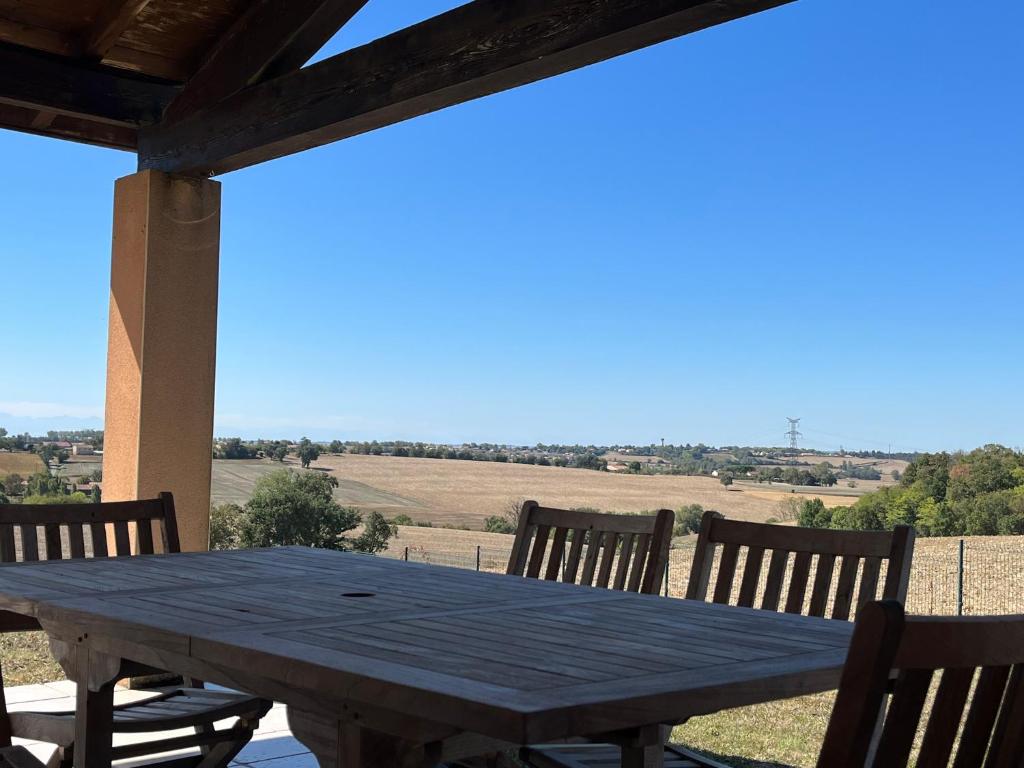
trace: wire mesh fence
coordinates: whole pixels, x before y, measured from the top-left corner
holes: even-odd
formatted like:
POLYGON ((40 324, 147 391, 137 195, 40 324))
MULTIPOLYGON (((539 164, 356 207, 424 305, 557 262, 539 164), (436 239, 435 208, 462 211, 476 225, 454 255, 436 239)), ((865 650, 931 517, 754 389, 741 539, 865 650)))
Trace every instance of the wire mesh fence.
MULTIPOLYGON (((1024 613, 1024 536, 999 537, 921 538, 916 541, 906 610, 911 613, 939 615, 967 615, 1024 613)), ((403 546, 400 540, 383 555, 412 561, 491 572, 504 572, 511 552, 511 536, 507 547, 488 545, 453 547, 423 545, 403 546)), ((663 593, 679 598, 685 595, 694 551, 693 540, 676 543, 671 550, 663 593)), ((762 586, 767 575, 761 573, 762 586)), ((884 567, 879 579, 884 580, 884 567)), ((784 581, 783 595, 788 587, 784 581)), ((717 561, 712 570, 712 582, 717 561)), ((744 565, 741 558, 738 570, 744 565)))

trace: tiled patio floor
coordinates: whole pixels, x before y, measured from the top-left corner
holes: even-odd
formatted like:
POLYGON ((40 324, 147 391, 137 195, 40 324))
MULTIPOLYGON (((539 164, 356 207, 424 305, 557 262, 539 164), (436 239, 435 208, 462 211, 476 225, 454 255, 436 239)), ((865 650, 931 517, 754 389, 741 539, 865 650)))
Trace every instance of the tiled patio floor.
MULTIPOLYGON (((262 721, 254 738, 231 765, 258 768, 317 768, 317 762, 312 756, 291 734, 287 726, 285 707, 276 704, 262 721)), ((72 710, 75 704, 74 684, 67 680, 49 683, 12 687, 4 689, 10 711, 22 709, 40 710, 72 710)), ((15 739, 15 744, 23 744, 39 758, 45 762, 53 752, 53 745, 19 739, 15 739)), ((118 689, 115 695, 116 703, 150 695, 145 692, 118 689)), ((131 766, 143 761, 130 760, 119 762, 114 765, 131 766)), ((124 736, 125 741, 130 740, 131 736, 124 736)), ((115 743, 124 743, 118 738, 115 743)))

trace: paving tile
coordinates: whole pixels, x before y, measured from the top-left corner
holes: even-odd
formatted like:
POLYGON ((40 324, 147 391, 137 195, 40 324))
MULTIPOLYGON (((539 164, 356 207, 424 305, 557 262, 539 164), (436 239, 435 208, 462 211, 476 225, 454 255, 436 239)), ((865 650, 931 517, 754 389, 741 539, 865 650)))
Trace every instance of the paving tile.
POLYGON ((52 699, 67 696, 67 694, 60 693, 49 686, 44 684, 33 684, 8 687, 4 689, 5 698, 8 704, 19 704, 25 702, 38 701, 46 699, 52 699))

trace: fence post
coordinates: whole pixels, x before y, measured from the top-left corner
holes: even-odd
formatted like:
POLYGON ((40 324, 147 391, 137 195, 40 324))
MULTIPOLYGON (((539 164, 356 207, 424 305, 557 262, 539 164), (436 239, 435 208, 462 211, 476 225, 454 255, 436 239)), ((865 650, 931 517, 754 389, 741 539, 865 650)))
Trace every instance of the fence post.
POLYGON ((666 558, 664 578, 664 596, 669 597, 669 580, 670 568, 671 548, 669 548, 666 558))
POLYGON ((965 548, 964 539, 960 537, 958 551, 958 570, 957 593, 957 616, 963 616, 963 597, 964 575, 964 552, 965 548))
POLYGON ((404 549, 403 558, 403 560, 407 562, 408 561, 409 549, 407 545, 404 549))
POLYGON ((480 572, 481 560, 481 546, 477 544, 476 549, 476 571, 480 572))

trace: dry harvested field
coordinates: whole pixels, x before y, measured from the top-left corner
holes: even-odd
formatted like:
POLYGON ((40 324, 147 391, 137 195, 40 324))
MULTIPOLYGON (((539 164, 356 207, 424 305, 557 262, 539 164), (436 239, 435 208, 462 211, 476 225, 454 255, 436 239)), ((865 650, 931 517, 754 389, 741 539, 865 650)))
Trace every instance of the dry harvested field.
POLYGON ((34 453, 22 452, 12 452, 0 451, 0 478, 13 473, 26 477, 34 473, 43 471, 45 467, 40 456, 34 453))
MULTIPOLYGON (((503 514, 510 502, 530 497, 553 507, 594 507, 605 511, 636 512, 666 507, 674 509, 692 502, 739 519, 763 520, 780 514, 780 502, 792 496, 787 492, 728 490, 715 479, 702 477, 625 475, 578 469, 530 465, 344 454, 322 457, 313 467, 328 470, 343 483, 355 483, 393 497, 393 503, 382 504, 378 501, 348 502, 392 516, 403 512, 419 522, 480 527, 487 516, 503 514)), ((821 496, 827 504, 852 503, 852 498, 821 496)))
MULTIPOLYGON (((962 606, 964 615, 1024 613, 1024 536, 996 536, 992 537, 965 537, 962 606)), ((479 546, 481 570, 501 572, 506 566, 514 537, 506 534, 399 526, 399 536, 391 541, 387 556, 403 557, 407 548, 409 560, 463 568, 475 568, 479 546)), ((954 537, 917 538, 915 547, 907 605, 909 611, 916 614, 955 615, 957 611, 959 539, 954 537)), ((675 597, 682 597, 686 592, 696 536, 675 538, 669 561, 669 595, 675 597)), ((742 573, 746 553, 740 556, 737 573, 742 573)), ((767 567, 762 567, 761 584, 763 588, 767 567)), ((717 570, 717 559, 712 574, 712 584, 717 570)), ((788 575, 782 589, 784 595, 788 582, 788 575)), ((833 574, 833 592, 837 580, 833 574)), ((811 573, 817 568, 816 560, 811 573)))

